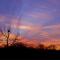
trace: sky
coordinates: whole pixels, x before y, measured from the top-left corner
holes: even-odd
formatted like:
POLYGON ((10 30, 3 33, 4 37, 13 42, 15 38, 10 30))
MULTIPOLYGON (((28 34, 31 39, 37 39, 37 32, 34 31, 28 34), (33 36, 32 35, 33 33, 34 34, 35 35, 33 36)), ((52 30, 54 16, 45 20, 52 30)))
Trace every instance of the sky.
POLYGON ((43 43, 47 43, 47 42, 55 44, 60 44, 60 0, 0 0, 0 28, 2 28, 6 26, 8 27, 11 26, 11 32, 13 33, 17 33, 18 32, 22 38, 24 38, 30 41, 33 40, 35 40, 40 43, 42 42, 43 43))

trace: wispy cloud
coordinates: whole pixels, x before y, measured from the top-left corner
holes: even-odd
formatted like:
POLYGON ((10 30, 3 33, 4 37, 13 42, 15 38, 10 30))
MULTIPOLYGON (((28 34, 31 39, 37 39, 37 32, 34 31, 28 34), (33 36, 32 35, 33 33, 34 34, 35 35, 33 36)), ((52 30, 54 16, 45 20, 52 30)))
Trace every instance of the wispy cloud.
POLYGON ((48 20, 50 20, 54 17, 49 14, 45 12, 36 12, 34 13, 29 13, 26 15, 36 19, 48 20))

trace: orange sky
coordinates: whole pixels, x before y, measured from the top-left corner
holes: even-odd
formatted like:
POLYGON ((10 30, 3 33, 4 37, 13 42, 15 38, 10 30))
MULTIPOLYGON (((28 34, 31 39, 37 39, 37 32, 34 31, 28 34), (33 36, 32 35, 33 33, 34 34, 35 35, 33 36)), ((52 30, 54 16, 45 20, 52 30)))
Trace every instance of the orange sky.
MULTIPOLYGON (((47 40, 43 42, 38 40, 39 41, 35 40, 30 40, 24 37, 24 38, 20 36, 19 35, 17 42, 21 42, 21 43, 25 44, 26 47, 38 48, 39 44, 43 44, 46 48, 47 47, 51 45, 55 45, 56 46, 56 50, 60 50, 60 40, 52 39, 54 40, 47 40)), ((4 36, 0 34, 1 38, 0 39, 0 47, 4 47, 6 45, 6 41, 4 37, 2 37, 4 36), (3 41, 3 39, 4 39, 4 40, 3 41)), ((12 41, 15 37, 15 35, 14 34, 10 34, 9 40, 10 38, 9 42, 9 46, 12 42, 12 41)))

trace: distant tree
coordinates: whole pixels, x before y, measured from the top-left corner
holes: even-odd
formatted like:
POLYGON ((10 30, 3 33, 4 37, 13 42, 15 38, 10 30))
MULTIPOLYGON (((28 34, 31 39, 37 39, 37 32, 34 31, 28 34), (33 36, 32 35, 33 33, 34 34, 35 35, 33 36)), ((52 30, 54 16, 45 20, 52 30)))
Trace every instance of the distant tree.
POLYGON ((40 44, 39 47, 41 49, 45 49, 45 46, 42 44, 40 44))
POLYGON ((51 45, 47 47, 47 49, 54 50, 56 49, 56 46, 55 45, 51 45))

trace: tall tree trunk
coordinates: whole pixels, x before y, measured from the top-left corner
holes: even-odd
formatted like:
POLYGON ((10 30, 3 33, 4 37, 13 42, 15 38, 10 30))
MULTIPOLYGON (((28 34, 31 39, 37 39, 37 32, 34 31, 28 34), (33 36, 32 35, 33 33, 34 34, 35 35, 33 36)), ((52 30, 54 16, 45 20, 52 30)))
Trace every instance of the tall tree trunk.
POLYGON ((7 47, 9 46, 9 42, 8 44, 9 40, 9 36, 10 30, 8 30, 7 41, 7 47))

